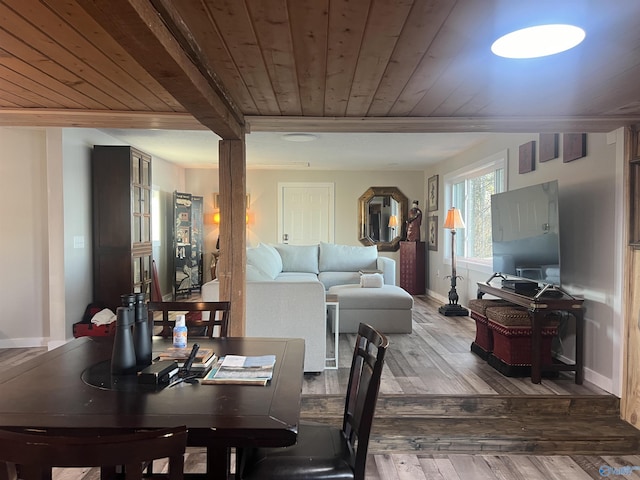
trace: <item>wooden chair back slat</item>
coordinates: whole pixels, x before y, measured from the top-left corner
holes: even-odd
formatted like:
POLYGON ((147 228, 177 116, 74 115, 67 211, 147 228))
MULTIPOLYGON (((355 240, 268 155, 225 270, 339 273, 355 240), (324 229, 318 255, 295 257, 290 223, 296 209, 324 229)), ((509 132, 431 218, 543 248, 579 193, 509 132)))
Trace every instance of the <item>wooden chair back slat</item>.
POLYGON ((162 329, 159 334, 164 337, 171 337, 175 321, 176 314, 186 314, 186 326, 190 331, 190 335, 193 336, 193 331, 197 332, 194 336, 201 336, 210 338, 219 337, 228 337, 230 302, 198 302, 175 301, 171 302, 149 302, 147 306, 149 314, 150 321, 154 326, 161 325, 162 329), (154 317, 156 312, 162 312, 162 319, 160 320, 154 317))

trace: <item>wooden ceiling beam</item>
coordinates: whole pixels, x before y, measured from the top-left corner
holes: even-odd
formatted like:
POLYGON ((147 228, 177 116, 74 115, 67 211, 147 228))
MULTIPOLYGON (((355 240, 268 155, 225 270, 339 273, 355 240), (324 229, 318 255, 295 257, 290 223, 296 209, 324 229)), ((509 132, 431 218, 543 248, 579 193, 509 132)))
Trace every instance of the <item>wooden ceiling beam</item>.
MULTIPOLYGON (((623 126, 628 126, 640 123, 640 115, 609 117, 538 117, 466 118, 442 117, 435 118, 399 117, 317 117, 245 116, 247 132, 328 132, 361 133, 373 132, 388 133, 453 133, 476 132, 501 132, 505 133, 608 132, 623 126)), ((178 130, 209 130, 189 113, 167 112, 144 112, 31 108, 0 108, 0 126, 65 127, 178 130)))
POLYGON ((0 108, 0 126, 54 127, 107 128, 132 129, 183 130, 210 130, 189 113, 167 112, 144 112, 64 109, 34 108, 0 108))
POLYGON ((244 118, 220 84, 211 76, 204 73, 185 52, 185 46, 181 45, 164 22, 159 13, 147 0, 77 0, 81 7, 99 24, 153 77, 200 122, 224 139, 242 139, 244 131, 244 118))
POLYGON ((640 115, 627 115, 627 116, 593 117, 315 117, 245 116, 248 132, 333 132, 356 133, 376 132, 385 133, 454 133, 477 132, 514 133, 557 133, 562 132, 573 133, 608 132, 623 126, 629 126, 640 122, 640 115))

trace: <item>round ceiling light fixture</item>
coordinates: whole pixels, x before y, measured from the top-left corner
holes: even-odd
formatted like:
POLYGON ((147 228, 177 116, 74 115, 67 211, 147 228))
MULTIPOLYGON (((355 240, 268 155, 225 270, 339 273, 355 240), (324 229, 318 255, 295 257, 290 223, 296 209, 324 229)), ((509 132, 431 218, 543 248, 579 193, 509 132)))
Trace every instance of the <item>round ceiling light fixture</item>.
POLYGON ((573 48, 581 43, 586 35, 582 28, 567 24, 549 24, 530 27, 518 30, 505 35, 496 40, 491 46, 491 50, 495 55, 507 58, 537 58, 556 54, 573 48))
POLYGON ((290 134, 285 134, 280 137, 284 140, 292 142, 308 142, 313 141, 318 139, 318 136, 313 134, 307 133, 288 133, 290 134))

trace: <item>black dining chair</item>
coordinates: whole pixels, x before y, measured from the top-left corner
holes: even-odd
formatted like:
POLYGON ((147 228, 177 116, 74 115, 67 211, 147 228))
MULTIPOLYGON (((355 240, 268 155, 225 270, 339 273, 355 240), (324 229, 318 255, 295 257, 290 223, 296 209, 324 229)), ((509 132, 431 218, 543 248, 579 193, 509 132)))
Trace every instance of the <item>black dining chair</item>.
POLYGON ((186 449, 187 435, 187 428, 182 426, 168 429, 160 429, 127 433, 117 433, 93 436, 79 435, 61 435, 44 431, 31 432, 26 430, 0 430, 0 478, 12 480, 19 478, 25 480, 36 480, 51 479, 53 467, 101 467, 101 478, 114 478, 117 467, 125 469, 122 477, 126 480, 142 480, 145 463, 154 459, 169 458, 168 475, 154 475, 153 478, 167 478, 171 480, 178 480, 184 478, 184 454, 186 449))
POLYGON ((261 480, 282 479, 295 480, 364 479, 369 438, 378 395, 385 354, 388 347, 388 339, 368 325, 360 323, 352 360, 341 429, 328 425, 305 423, 300 423, 296 445, 280 448, 255 448, 242 450, 238 464, 238 478, 245 480, 261 480))
POLYGON ((229 322, 230 302, 226 301, 216 302, 198 302, 177 301, 173 302, 149 302, 147 306, 150 320, 154 326, 162 326, 159 336, 170 337, 175 323, 175 315, 184 313, 189 336, 198 336, 211 338, 228 336, 229 322), (161 318, 156 318, 155 312, 161 312, 161 318))

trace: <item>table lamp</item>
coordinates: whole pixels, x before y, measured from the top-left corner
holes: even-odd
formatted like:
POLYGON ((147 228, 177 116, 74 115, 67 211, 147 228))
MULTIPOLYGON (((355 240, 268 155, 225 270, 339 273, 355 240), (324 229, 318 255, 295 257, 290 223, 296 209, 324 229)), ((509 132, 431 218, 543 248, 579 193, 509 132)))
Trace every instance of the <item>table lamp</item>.
POLYGON ((443 227, 451 231, 451 250, 452 258, 451 262, 452 272, 450 277, 451 281, 451 287, 448 295, 449 303, 440 307, 438 312, 446 316, 467 316, 469 311, 457 303, 459 298, 456 289, 456 284, 457 278, 462 278, 456 274, 455 251, 455 237, 457 228, 465 228, 464 222, 458 209, 452 206, 448 211, 443 227))

